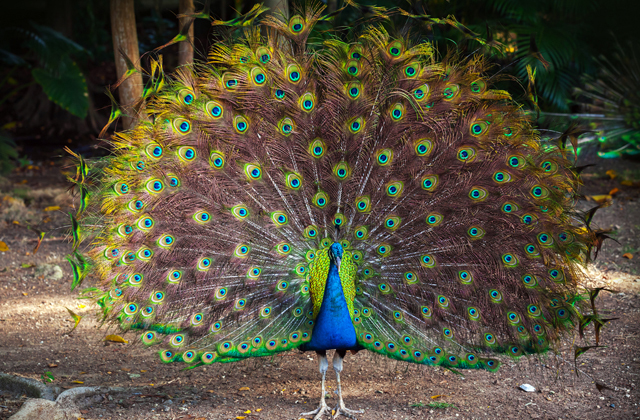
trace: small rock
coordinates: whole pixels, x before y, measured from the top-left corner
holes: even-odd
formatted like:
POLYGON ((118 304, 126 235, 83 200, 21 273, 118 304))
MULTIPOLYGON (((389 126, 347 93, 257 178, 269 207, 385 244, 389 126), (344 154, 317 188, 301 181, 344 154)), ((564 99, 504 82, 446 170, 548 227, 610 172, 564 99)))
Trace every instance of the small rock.
POLYGON ((532 386, 528 384, 523 384, 519 386, 519 388, 526 392, 535 392, 536 389, 532 386))
POLYGON ((611 409, 612 408, 615 408, 615 404, 610 404, 611 409))
POLYGON ((41 264, 36 267, 35 274, 36 277, 43 276, 48 280, 57 281, 62 279, 64 274, 60 266, 52 264, 41 264))

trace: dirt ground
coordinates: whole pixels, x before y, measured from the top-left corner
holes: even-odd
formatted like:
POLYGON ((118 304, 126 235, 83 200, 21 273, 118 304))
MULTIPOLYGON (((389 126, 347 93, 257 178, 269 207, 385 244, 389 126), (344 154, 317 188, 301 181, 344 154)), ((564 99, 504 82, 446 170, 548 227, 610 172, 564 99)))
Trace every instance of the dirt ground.
MULTIPOLYGON (((0 372, 38 379, 48 371, 54 378, 52 384, 66 389, 78 386, 129 386, 130 394, 104 397, 103 401, 81 411, 84 419, 302 419, 301 412, 314 410, 320 395, 320 378, 314 353, 290 352, 278 357, 182 370, 183 365, 163 365, 154 352, 135 345, 103 342, 107 330, 97 328, 91 307, 85 307, 69 289, 71 272, 64 258, 71 248, 64 234, 72 201, 66 191, 65 178, 58 163, 42 162, 36 167, 23 169, 0 181, 0 238, 10 250, 0 253, 0 372), (70 335, 73 323, 66 307, 85 317, 70 335), (38 229, 49 231, 35 256, 38 229)), ((589 351, 578 359, 579 377, 574 370, 572 344, 568 343, 560 354, 521 360, 517 363, 507 360, 497 374, 484 371, 461 371, 461 376, 444 369, 398 363, 363 352, 346 357, 342 386, 347 407, 365 409, 360 420, 387 419, 640 419, 640 352, 640 173, 638 161, 598 161, 598 167, 588 169, 584 177, 586 195, 605 195, 615 188, 611 205, 597 212, 593 223, 602 228, 617 228, 616 242, 607 241, 595 264, 589 270, 592 285, 606 284, 619 294, 602 293, 598 303, 605 318, 620 318, 604 327, 601 342, 605 347, 589 351), (523 392, 519 386, 526 383, 536 388, 536 392, 523 392), (610 169, 617 171, 614 179, 605 172, 610 169)), ((0 391, 0 419, 6 419, 18 410, 27 397, 0 391)), ((335 405, 335 380, 331 368, 328 376, 329 405, 335 405)), ((593 207, 595 202, 583 200, 578 205, 582 209, 593 207)), ((594 339, 592 329, 586 335, 594 339)))

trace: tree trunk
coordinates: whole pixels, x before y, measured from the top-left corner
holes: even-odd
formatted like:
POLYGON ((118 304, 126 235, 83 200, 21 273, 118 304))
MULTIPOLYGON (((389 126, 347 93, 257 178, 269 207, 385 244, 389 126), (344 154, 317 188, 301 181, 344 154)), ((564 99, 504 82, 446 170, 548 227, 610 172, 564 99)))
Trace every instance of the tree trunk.
MULTIPOLYGON (((193 46, 194 28, 194 24, 192 23, 188 31, 187 40, 180 42, 179 47, 179 52, 178 65, 183 65, 193 63, 193 46)), ((179 22, 180 31, 190 18, 183 16, 193 14, 195 11, 193 0, 180 0, 179 5, 179 15, 181 15, 179 22)))
MULTIPOLYGON (((121 51, 135 64, 139 64, 140 59, 134 9, 134 0, 111 0, 110 4, 111 20, 111 25, 117 75, 119 80, 127 71, 127 66, 121 51)), ((136 72, 125 80, 118 88, 121 109, 127 116, 122 118, 124 129, 130 129, 134 124, 136 119, 135 110, 132 108, 136 101, 140 99, 142 95, 142 77, 140 73, 136 72)))
POLYGON ((264 0, 264 5, 270 9, 269 13, 279 17, 283 16, 288 19, 289 17, 288 0, 264 0))

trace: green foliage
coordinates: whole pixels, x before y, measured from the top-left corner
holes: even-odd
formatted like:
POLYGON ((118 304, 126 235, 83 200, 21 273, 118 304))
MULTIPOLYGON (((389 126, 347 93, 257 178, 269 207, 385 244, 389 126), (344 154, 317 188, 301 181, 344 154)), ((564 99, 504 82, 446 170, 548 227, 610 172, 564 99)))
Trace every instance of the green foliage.
POLYGON ((18 158, 18 153, 16 149, 16 145, 14 141, 4 133, 0 133, 0 176, 8 173, 15 167, 13 160, 18 158))
POLYGON ((41 376, 41 378, 42 382, 46 384, 49 383, 53 382, 55 379, 54 375, 49 371, 45 371, 41 376))
POLYGON ((60 33, 50 28, 32 23, 32 31, 20 28, 14 30, 14 34, 18 36, 19 53, 9 51, 5 49, 0 49, 0 61, 14 67, 30 67, 32 77, 43 89, 50 100, 77 117, 84 118, 87 114, 89 106, 89 100, 86 80, 77 64, 72 60, 71 56, 89 54, 84 48, 65 37, 60 33))
POLYGON ((454 404, 442 402, 432 402, 426 403, 426 404, 421 401, 419 402, 413 403, 412 402, 411 407, 420 408, 434 408, 438 409, 451 408, 457 408, 454 404))
MULTIPOLYGON (((455 16, 457 20, 485 39, 492 38, 505 46, 505 56, 494 55, 494 59, 499 65, 500 71, 517 77, 523 86, 527 85, 527 64, 537 70, 536 87, 541 109, 552 111, 569 111, 572 89, 579 84, 580 74, 592 65, 592 59, 583 36, 593 29, 586 18, 594 9, 596 2, 592 0, 490 0, 483 2, 471 0, 463 0, 455 2, 446 2, 442 1, 429 3, 429 14, 434 17, 455 16), (549 63, 548 69, 539 61, 531 47, 532 35, 542 57, 549 63)), ((464 48, 471 52, 476 50, 480 45, 476 42, 465 38, 459 31, 441 26, 435 27, 433 39, 437 42, 440 51, 447 47, 464 48)))
POLYGON ((63 60, 60 67, 64 67, 64 71, 60 72, 57 76, 49 72, 42 68, 36 68, 32 70, 32 75, 38 84, 40 84, 50 100, 76 116, 83 118, 86 116, 89 105, 87 87, 85 79, 77 64, 67 57, 66 60, 63 60))

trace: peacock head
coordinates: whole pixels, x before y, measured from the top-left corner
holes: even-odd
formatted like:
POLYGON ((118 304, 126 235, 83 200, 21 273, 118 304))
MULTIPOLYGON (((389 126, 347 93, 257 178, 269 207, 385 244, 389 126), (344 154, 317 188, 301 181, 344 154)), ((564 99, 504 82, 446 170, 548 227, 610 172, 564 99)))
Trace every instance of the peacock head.
POLYGON ((338 243, 333 243, 330 248, 329 251, 329 256, 331 263, 335 265, 338 269, 339 270, 340 269, 340 265, 343 254, 343 250, 342 246, 338 243))

